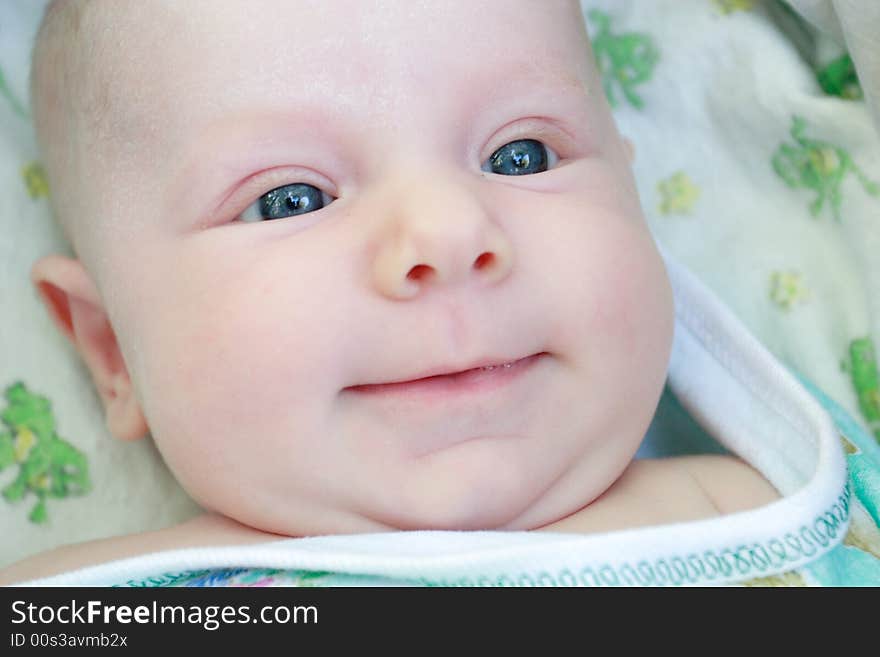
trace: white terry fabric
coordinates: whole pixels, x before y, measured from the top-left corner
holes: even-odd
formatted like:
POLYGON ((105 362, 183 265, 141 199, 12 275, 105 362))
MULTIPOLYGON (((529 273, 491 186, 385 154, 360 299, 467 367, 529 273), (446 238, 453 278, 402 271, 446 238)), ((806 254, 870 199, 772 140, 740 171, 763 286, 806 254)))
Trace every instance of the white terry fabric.
POLYGON ((258 567, 315 570, 385 577, 406 582, 429 584, 534 583, 576 583, 587 574, 597 583, 719 584, 790 571, 818 557, 839 543, 847 530, 849 500, 844 455, 834 424, 823 408, 698 280, 664 254, 674 289, 676 312, 674 344, 668 375, 669 385, 692 415, 726 447, 760 470, 785 497, 763 508, 712 519, 589 535, 533 532, 402 532, 286 539, 261 545, 181 549, 121 560, 31 582, 30 585, 112 585, 173 571, 228 567, 258 567), (649 570, 656 582, 641 582, 649 570))

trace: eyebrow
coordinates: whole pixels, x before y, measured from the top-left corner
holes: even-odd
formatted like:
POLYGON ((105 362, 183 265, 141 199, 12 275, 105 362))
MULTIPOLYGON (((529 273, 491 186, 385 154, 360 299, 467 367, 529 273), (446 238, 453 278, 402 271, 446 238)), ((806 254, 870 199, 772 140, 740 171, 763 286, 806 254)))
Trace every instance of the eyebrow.
POLYGON ((468 84, 484 90, 490 102, 502 102, 522 95, 523 85, 529 88, 529 96, 539 96, 542 100, 534 104, 535 107, 548 106, 542 103, 544 97, 552 98, 554 102, 544 117, 549 119, 573 138, 577 132, 590 132, 591 126, 589 121, 571 121, 570 116, 579 109, 586 111, 592 103, 595 90, 590 88, 585 80, 580 79, 570 71, 560 67, 541 67, 535 63, 507 62, 468 84))
POLYGON ((543 68, 534 63, 523 64, 519 62, 515 65, 504 65, 487 77, 487 81, 504 80, 533 84, 537 87, 549 89, 564 89, 588 96, 591 91, 585 81, 574 75, 569 71, 554 67, 550 68, 543 68))

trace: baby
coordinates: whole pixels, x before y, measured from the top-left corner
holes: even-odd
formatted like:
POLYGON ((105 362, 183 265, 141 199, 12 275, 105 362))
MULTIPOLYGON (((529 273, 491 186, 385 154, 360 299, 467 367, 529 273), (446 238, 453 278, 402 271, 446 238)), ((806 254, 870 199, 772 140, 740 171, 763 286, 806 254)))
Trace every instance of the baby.
POLYGON ((779 496, 763 476, 735 457, 709 456, 632 460, 658 404, 669 362, 673 328, 673 301, 666 270, 643 217, 630 168, 630 150, 615 128, 589 48, 579 4, 573 0, 247 0, 55 0, 48 11, 34 53, 32 103, 55 210, 78 257, 46 256, 33 265, 32 278, 57 325, 81 354, 103 402, 109 431, 123 441, 151 436, 175 477, 207 513, 176 528, 66 547, 21 563, 4 573, 6 583, 169 547, 266 541, 281 537, 416 529, 600 531, 705 518, 758 507, 779 496))

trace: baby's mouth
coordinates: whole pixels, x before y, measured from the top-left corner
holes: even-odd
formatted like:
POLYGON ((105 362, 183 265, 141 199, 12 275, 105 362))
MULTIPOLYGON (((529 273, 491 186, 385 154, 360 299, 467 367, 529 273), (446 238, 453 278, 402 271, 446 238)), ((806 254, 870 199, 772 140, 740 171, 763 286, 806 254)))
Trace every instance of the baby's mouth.
POLYGON ((537 361, 548 355, 545 351, 522 358, 509 360, 498 358, 483 359, 472 365, 461 369, 439 367, 410 379, 352 386, 345 389, 359 394, 388 396, 403 395, 408 397, 437 396, 447 396, 462 393, 472 393, 497 389, 517 379, 533 366, 537 361))

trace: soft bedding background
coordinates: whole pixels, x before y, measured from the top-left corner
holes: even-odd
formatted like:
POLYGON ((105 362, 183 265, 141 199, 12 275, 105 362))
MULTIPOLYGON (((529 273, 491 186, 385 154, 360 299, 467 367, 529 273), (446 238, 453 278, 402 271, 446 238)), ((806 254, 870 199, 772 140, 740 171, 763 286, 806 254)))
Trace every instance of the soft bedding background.
MULTIPOLYGON (((880 394, 875 347, 880 339, 880 138, 871 114, 880 84, 880 4, 869 0, 800 0, 787 4, 773 0, 581 0, 618 124, 636 147, 635 170, 646 215, 657 240, 708 284, 783 363, 822 389, 880 440, 880 394)), ((30 46, 45 0, 0 0, 0 427, 0 565, 64 543, 165 526, 195 513, 198 509, 173 480, 149 440, 126 444, 112 439, 104 427, 98 399, 73 349, 52 325, 28 280, 30 264, 51 251, 70 252, 48 214, 48 193, 30 125, 27 81, 30 46)), ((667 398, 658 415, 674 415, 674 400, 667 398)))

